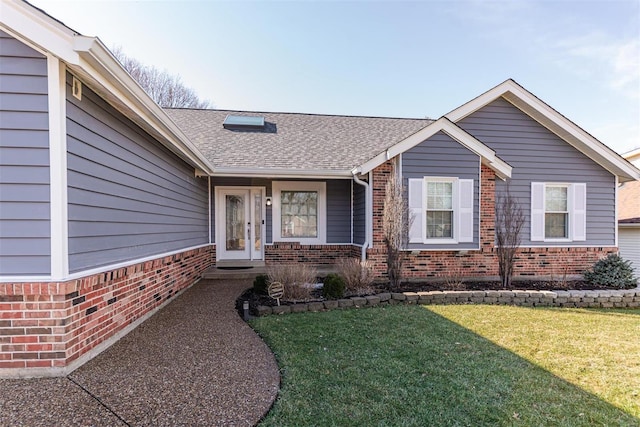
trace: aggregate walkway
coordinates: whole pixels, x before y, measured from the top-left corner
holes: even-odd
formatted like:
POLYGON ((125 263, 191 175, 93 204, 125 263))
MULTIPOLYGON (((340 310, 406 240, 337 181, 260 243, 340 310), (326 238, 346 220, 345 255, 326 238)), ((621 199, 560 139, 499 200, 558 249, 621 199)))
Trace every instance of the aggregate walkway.
POLYGON ((277 395, 280 377, 274 356, 266 345, 238 315, 234 307, 235 299, 250 285, 245 281, 202 281, 191 288, 104 352, 65 378, 0 380, 0 425, 23 426, 164 426, 172 425, 233 426, 254 426, 270 408, 277 395))

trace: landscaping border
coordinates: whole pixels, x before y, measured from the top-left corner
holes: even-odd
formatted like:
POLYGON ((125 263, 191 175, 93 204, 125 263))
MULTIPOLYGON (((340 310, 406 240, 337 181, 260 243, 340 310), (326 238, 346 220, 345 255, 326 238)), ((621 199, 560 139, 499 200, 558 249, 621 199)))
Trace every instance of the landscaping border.
POLYGON ((270 307, 261 305, 257 307, 257 314, 261 317, 266 315, 292 313, 309 311, 313 312, 337 309, 369 307, 382 305, 415 304, 477 304, 510 305, 530 307, 602 308, 629 308, 640 307, 640 288, 621 290, 558 290, 554 291, 520 290, 455 291, 400 292, 396 293, 387 292, 363 297, 354 297, 336 300, 319 301, 270 307))

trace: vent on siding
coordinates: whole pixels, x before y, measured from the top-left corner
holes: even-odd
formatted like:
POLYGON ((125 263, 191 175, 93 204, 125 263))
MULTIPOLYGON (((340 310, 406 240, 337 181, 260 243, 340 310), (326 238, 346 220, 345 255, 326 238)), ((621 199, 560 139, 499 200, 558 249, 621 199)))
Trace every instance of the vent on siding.
POLYGON ((237 130, 263 130, 265 127, 265 121, 264 117, 260 116, 247 116, 231 115, 227 115, 223 123, 223 127, 226 129, 237 130))
POLYGON ((82 98, 82 84, 80 80, 79 80, 74 76, 72 80, 72 94, 76 99, 81 100, 82 98))

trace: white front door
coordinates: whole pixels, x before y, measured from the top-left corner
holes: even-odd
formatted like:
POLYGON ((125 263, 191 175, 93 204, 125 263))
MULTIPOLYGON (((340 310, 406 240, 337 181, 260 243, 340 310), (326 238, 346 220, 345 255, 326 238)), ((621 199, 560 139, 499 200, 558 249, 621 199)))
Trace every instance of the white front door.
POLYGON ((264 223, 264 212, 265 208, 262 188, 240 187, 217 188, 216 209, 216 236, 218 260, 263 260, 263 246, 265 230, 264 223))

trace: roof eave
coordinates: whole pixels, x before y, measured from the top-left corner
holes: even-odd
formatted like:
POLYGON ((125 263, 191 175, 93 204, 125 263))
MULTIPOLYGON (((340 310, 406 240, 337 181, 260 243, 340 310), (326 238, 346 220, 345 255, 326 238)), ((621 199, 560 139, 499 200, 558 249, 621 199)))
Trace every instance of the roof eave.
POLYGON ((297 178, 308 179, 312 178, 319 179, 327 178, 338 179, 348 179, 352 178, 351 170, 304 169, 265 168, 250 168, 216 167, 211 175, 214 177, 246 177, 269 178, 297 178))
POLYGON ((124 113, 131 119, 131 113, 141 120, 135 120, 137 124, 155 137, 168 148, 193 166, 199 168, 208 173, 213 172, 213 166, 169 117, 122 67, 117 60, 97 37, 75 36, 73 47, 80 57, 78 64, 69 64, 72 71, 79 71, 85 79, 90 79, 93 84, 98 86, 102 95, 116 108, 120 110, 125 109, 124 113))

